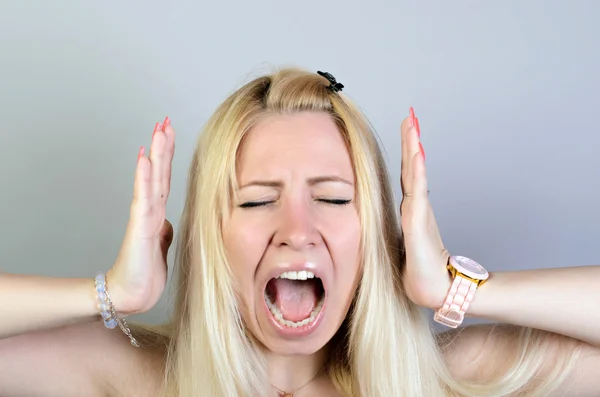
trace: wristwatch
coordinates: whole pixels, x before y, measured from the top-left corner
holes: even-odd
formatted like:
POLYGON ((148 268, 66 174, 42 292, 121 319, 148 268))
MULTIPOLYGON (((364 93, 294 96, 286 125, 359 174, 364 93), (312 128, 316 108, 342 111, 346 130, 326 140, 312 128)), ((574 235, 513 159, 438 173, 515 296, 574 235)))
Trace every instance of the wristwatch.
POLYGON ((476 289, 485 283, 489 277, 489 273, 485 268, 475 261, 469 258, 462 256, 451 256, 448 261, 447 267, 453 280, 447 296, 442 307, 438 309, 434 316, 434 321, 452 328, 456 328, 463 322, 465 313, 474 296, 476 289))

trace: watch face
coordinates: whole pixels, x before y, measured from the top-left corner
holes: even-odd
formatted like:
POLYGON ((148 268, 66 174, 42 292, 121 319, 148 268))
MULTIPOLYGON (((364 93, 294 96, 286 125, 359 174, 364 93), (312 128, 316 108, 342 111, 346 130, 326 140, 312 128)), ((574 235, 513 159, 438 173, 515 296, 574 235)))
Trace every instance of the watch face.
POLYGON ((465 273, 472 273, 473 276, 478 276, 478 278, 483 277, 487 278, 488 273, 486 269, 482 267, 479 263, 469 258, 462 256, 452 256, 450 259, 451 264, 456 265, 457 270, 461 271, 465 273))

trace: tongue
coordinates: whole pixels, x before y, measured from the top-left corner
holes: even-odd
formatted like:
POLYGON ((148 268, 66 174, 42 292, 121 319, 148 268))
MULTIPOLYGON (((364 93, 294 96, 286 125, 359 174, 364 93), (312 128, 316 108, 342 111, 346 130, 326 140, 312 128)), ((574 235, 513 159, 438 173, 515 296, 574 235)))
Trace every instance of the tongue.
POLYGON ((310 317, 311 313, 315 307, 317 299, 316 282, 312 280, 306 281, 300 281, 285 279, 275 279, 271 281, 273 285, 272 291, 275 298, 275 304, 279 309, 284 319, 295 322, 298 322, 310 317))

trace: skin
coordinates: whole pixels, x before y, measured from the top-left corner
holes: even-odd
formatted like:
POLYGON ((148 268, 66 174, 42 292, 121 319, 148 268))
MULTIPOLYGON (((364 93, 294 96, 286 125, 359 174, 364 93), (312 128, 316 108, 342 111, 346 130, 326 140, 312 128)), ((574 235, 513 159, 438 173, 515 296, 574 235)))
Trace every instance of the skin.
MULTIPOLYGON (((352 163, 343 139, 329 114, 312 112, 272 116, 263 121, 250 131, 239 157, 238 168, 239 191, 235 209, 224 225, 223 232, 226 250, 241 292, 242 314, 249 329, 262 344, 267 356, 273 385, 284 390, 296 390, 322 368, 326 353, 325 346, 339 328, 346 315, 357 286, 359 263, 360 224, 354 200, 355 189, 352 163), (316 331, 305 337, 293 338, 280 336, 269 322, 263 295, 264 288, 274 269, 284 271, 287 264, 313 262, 328 280, 326 304, 323 321, 316 331)), ((312 384, 303 389, 309 392, 312 384)))
MULTIPOLYGON (((353 190, 339 183, 324 183, 308 187, 307 180, 322 173, 344 177, 353 183, 350 160, 342 139, 329 118, 321 114, 298 114, 287 118, 275 117, 256 127, 250 134, 239 164, 239 182, 243 185, 256 178, 280 181, 276 188, 254 187, 240 190, 239 202, 275 198, 275 202, 265 207, 234 210, 223 231, 243 299, 242 306, 245 321, 264 347, 271 383, 284 390, 294 390, 318 372, 327 353, 326 345, 346 314, 359 272, 358 255, 358 224, 355 205, 336 206, 313 200, 327 195, 353 195, 353 190), (265 326, 261 295, 267 273, 296 255, 316 262, 333 281, 328 291, 330 304, 322 328, 300 343, 282 339, 265 326)), ((0 328, 0 395, 120 396, 157 394, 164 370, 165 352, 150 344, 134 350, 122 332, 108 332, 98 319, 96 298, 90 289, 91 279, 59 279, 0 274, 0 295, 10 302, 17 296, 21 305, 5 307, 0 328), (48 296, 54 297, 51 305, 44 305, 48 296)), ((551 342, 567 350, 548 353, 539 379, 543 379, 559 357, 577 347, 583 352, 565 383, 553 396, 597 397, 600 386, 600 350, 597 282, 600 266, 498 273, 476 294, 469 311, 472 315, 507 324, 498 329, 488 325, 462 327, 444 332, 444 340, 452 337, 452 343, 443 343, 442 353, 454 378, 485 382, 492 376, 505 371, 519 351, 516 336, 523 325, 556 333, 551 342)), ((175 132, 166 119, 154 132, 149 156, 139 155, 131 214, 122 250, 110 276, 113 300, 119 312, 130 314, 145 312, 159 298, 164 287, 167 252, 173 233, 164 216, 169 191, 175 132)), ((450 282, 443 265, 447 255, 427 195, 427 181, 419 134, 409 117, 402 122, 402 188, 413 195, 403 200, 401 210, 407 255, 405 287, 412 302, 433 309, 439 307, 450 282)), ((321 375, 294 396, 337 396, 329 379, 321 375)))

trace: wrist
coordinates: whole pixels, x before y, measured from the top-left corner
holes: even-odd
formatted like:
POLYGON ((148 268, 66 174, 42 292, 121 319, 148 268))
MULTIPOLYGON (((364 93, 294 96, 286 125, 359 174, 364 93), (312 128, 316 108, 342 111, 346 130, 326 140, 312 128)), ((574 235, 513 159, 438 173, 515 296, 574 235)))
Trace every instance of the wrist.
POLYGON ((475 261, 463 256, 451 256, 448 261, 447 268, 451 275, 451 284, 445 296, 443 303, 436 308, 434 318, 435 321, 452 328, 456 328, 461 325, 465 317, 472 313, 471 305, 480 287, 488 280, 489 276, 488 271, 475 261))
POLYGON ((115 277, 114 273, 112 269, 107 272, 105 276, 106 282, 106 288, 108 292, 113 305, 116 311, 119 315, 126 316, 130 315, 135 313, 135 311, 131 306, 127 297, 126 291, 121 287, 119 283, 115 282, 114 283, 115 277))
MULTIPOLYGON (((82 303, 82 307, 85 311, 83 314, 87 320, 97 317, 100 313, 98 297, 95 287, 95 280, 92 278, 80 278, 71 280, 76 284, 71 286, 72 290, 77 291, 77 301, 82 303)), ((71 300, 75 299, 74 295, 71 300)))
POLYGON ((421 282, 405 282, 406 291, 408 296, 411 301, 419 306, 434 310, 439 309, 443 304, 449 291, 453 281, 448 271, 445 270, 435 277, 431 277, 421 282))
MULTIPOLYGON (((108 289, 108 282, 107 275, 101 272, 99 272, 96 276, 94 281, 99 303, 98 307, 105 326, 107 329, 114 329, 118 327, 129 337, 131 344, 135 347, 141 347, 137 341, 133 336, 129 327, 123 317, 123 313, 127 314, 127 310, 119 314, 108 289)), ((121 291, 116 283, 114 290, 116 293, 117 301, 123 297, 121 291)))
POLYGON ((434 310, 438 310, 444 303, 449 293, 452 286, 453 280, 449 272, 446 272, 445 277, 439 281, 437 289, 436 287, 437 293, 434 295, 435 299, 431 301, 431 302, 428 308, 434 310))
POLYGON ((492 320, 496 317, 496 313, 494 302, 500 302, 501 298, 493 297, 497 292, 498 288, 502 289, 503 279, 503 273, 490 273, 490 276, 486 283, 478 288, 466 314, 467 317, 492 320))

